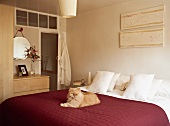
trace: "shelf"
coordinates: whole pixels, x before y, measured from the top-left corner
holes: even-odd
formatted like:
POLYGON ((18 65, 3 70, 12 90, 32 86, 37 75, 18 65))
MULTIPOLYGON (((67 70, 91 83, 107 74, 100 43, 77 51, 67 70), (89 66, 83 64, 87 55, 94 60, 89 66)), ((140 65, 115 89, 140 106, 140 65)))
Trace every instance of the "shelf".
POLYGON ((48 16, 47 15, 43 15, 39 14, 39 27, 46 28, 48 28, 48 16))
POLYGON ((57 18, 55 17, 49 16, 49 28, 52 29, 57 29, 57 18))
POLYGON ((16 10, 16 16, 18 17, 19 16, 28 18, 27 17, 27 12, 25 11, 20 10, 16 10))
POLYGON ((37 27, 39 25, 36 23, 29 23, 29 26, 37 27))
POLYGON ((16 10, 16 20, 17 24, 22 25, 27 25, 27 12, 19 10, 16 10))
POLYGON ((17 17, 17 18, 16 22, 17 20, 17 24, 22 25, 27 25, 27 20, 28 19, 24 18, 17 17))
POLYGON ((28 12, 29 22, 28 20, 28 25, 31 26, 38 27, 38 14, 34 13, 28 12))
POLYGON ((20 18, 27 19, 27 17, 17 16, 17 18, 20 18))

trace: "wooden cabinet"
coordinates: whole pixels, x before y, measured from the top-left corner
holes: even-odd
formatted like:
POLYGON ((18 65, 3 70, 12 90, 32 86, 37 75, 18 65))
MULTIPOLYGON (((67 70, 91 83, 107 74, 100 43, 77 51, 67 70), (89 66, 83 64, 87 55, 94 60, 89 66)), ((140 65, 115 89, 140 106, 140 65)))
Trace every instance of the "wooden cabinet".
POLYGON ((33 76, 20 77, 16 76, 14 77, 13 90, 14 94, 13 92, 13 96, 18 96, 22 95, 31 94, 43 92, 49 91, 49 76, 37 75, 35 75, 33 76))

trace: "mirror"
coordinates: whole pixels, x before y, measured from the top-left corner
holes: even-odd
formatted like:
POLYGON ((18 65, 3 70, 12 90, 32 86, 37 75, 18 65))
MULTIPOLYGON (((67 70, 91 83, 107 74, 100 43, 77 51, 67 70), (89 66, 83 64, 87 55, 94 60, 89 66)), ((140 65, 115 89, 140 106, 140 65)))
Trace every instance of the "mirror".
POLYGON ((29 48, 30 48, 30 44, 28 40, 26 38, 22 37, 15 37, 14 40, 14 60, 21 60, 22 59, 23 60, 27 58, 25 55, 26 54, 25 50, 29 48))

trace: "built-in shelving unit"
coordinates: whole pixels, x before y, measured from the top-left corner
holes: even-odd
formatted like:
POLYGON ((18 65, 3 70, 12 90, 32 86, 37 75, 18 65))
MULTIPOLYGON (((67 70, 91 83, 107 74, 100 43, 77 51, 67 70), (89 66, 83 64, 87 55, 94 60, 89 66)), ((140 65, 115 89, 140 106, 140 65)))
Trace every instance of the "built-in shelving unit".
POLYGON ((58 16, 44 13, 39 13, 41 12, 32 11, 18 8, 17 7, 15 12, 16 14, 16 26, 19 25, 34 27, 41 28, 55 29, 56 31, 57 27, 57 17, 58 16))

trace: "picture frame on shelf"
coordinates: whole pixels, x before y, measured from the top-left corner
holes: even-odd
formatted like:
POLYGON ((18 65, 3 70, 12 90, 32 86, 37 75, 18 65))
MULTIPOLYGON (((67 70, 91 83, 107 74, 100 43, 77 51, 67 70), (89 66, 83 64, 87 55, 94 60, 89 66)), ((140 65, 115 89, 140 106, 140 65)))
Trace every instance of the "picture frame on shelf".
POLYGON ((27 65, 18 65, 19 72, 23 73, 22 74, 22 76, 28 76, 28 72, 26 66, 27 65))

